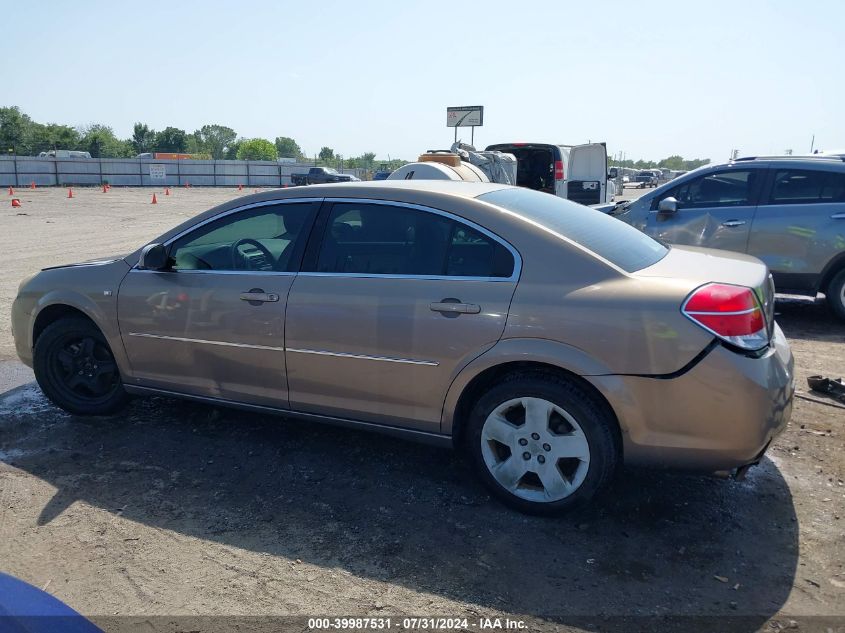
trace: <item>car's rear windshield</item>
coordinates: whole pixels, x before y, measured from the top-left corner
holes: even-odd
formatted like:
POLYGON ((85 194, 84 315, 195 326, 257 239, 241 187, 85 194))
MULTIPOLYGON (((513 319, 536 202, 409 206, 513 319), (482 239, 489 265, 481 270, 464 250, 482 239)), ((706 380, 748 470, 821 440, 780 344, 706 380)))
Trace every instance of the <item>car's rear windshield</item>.
POLYGON ((478 199, 501 207, 520 215, 570 239, 629 273, 651 266, 666 255, 668 248, 628 224, 594 209, 548 194, 522 188, 508 188, 480 195, 478 199))

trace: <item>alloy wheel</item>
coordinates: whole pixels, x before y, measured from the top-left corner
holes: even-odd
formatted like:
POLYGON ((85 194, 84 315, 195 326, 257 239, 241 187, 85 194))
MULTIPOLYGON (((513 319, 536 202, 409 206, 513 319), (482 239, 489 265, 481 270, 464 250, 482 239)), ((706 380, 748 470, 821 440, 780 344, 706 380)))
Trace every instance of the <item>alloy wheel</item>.
POLYGON ((573 494, 583 482, 589 469, 590 449, 586 436, 577 421, 561 407, 543 398, 524 397, 506 401, 495 408, 487 417, 481 430, 482 456, 488 469, 498 483, 512 494, 527 501, 544 502, 558 501, 573 494))

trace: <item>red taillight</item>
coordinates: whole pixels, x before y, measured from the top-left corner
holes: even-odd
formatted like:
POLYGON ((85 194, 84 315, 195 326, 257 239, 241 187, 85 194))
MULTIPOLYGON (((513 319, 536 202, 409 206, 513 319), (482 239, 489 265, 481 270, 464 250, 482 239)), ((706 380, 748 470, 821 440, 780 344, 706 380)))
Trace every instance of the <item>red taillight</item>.
POLYGON ((554 176, 555 180, 564 180, 564 166, 562 160, 556 160, 554 163, 554 176))
POLYGON ((682 307, 683 314, 699 325, 727 342, 743 349, 756 350, 763 348, 768 344, 768 333, 764 314, 757 298, 752 290, 745 287, 727 284, 709 283, 695 290, 687 299, 682 307))

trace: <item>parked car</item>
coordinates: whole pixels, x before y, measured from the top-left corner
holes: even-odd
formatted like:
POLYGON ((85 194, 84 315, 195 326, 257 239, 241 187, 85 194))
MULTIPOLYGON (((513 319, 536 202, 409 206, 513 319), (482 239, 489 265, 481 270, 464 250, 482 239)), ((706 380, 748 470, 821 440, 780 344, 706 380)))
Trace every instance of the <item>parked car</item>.
POLYGON ((293 185, 299 185, 322 184, 340 182, 347 182, 358 181, 359 179, 353 175, 349 174, 342 174, 333 168, 325 167, 311 167, 307 173, 291 174, 291 180, 293 185))
POLYGON ((11 633, 103 633, 102 629, 58 599, 45 591, 0 571, 0 630, 11 633))
POLYGON ((813 296, 824 293, 833 312, 845 321, 845 158, 815 156, 810 157, 754 157, 703 167, 679 177, 636 200, 617 207, 618 217, 654 237, 670 243, 724 249, 753 255, 766 263, 772 272, 778 292, 813 296))
POLYGON ((643 171, 636 175, 633 182, 637 188, 644 188, 648 187, 655 188, 658 184, 658 180, 654 173, 647 171, 643 171))
POLYGON ((374 171, 373 179, 374 181, 387 180, 392 173, 392 170, 385 169, 381 170, 374 171))
POLYGON ((606 143, 592 143, 577 145, 569 145, 545 143, 498 143, 487 147, 485 151, 497 151, 514 155, 517 160, 517 185, 548 193, 586 205, 606 203, 612 199, 616 191, 608 191, 607 182, 608 169, 606 143))
POLYGON ((793 358, 774 316, 773 291, 765 264, 741 254, 666 246, 610 216, 560 198, 518 187, 449 181, 388 181, 274 190, 232 200, 187 221, 123 258, 48 268, 23 282, 13 303, 12 322, 17 354, 32 368, 47 398, 74 415, 102 415, 117 412, 131 395, 160 394, 399 435, 467 451, 479 476, 497 497, 522 511, 552 514, 588 500, 607 484, 622 461, 745 474, 789 421, 793 393, 793 358))

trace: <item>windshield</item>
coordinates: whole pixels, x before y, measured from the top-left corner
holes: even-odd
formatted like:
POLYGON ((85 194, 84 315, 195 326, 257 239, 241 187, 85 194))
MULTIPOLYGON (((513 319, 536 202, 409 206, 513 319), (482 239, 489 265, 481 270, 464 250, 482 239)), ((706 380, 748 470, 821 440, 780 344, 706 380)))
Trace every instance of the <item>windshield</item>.
POLYGON ((596 210, 552 195, 521 188, 509 188, 481 195, 478 199, 504 208, 539 224, 575 242, 629 273, 648 267, 662 259, 668 251, 666 247, 628 224, 596 210))

